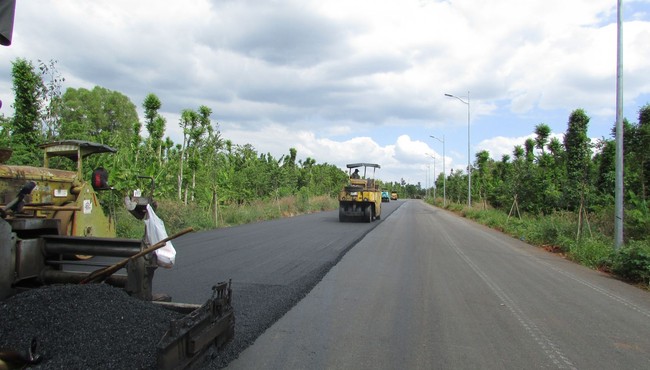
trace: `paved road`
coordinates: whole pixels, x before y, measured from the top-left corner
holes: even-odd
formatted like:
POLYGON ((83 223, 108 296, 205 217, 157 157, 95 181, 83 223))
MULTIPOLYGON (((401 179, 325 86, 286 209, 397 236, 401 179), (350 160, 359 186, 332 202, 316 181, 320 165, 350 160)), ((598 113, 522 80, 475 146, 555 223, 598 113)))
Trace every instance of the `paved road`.
POLYGON ((170 294, 175 302, 204 303, 211 293, 211 287, 217 282, 232 279, 234 308, 236 317, 235 338, 213 363, 213 367, 225 366, 309 292, 348 250, 399 207, 403 201, 382 203, 382 219, 371 223, 339 223, 337 211, 319 213, 184 235, 173 242, 177 252, 175 267, 169 270, 159 268, 154 274, 154 292, 170 294))
POLYGON ((418 201, 407 201, 352 248, 307 296, 263 334, 230 365, 229 369, 523 369, 540 368, 583 369, 650 369, 650 294, 588 269, 418 201))

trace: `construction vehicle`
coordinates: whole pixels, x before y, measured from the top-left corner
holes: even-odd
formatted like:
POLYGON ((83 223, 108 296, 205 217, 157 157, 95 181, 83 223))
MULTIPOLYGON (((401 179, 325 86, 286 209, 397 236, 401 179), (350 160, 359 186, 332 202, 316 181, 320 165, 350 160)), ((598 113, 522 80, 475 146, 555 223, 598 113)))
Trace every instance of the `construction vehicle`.
POLYGON ((356 220, 370 222, 381 217, 381 206, 382 198, 379 186, 375 181, 375 172, 381 165, 369 163, 354 163, 352 164, 347 164, 349 175, 349 183, 340 191, 339 198, 339 221, 344 222, 356 220), (363 168, 363 174, 358 173, 360 168, 363 168), (372 168, 372 173, 368 170, 372 168))
MULTIPOLYGON (((231 299, 232 294, 230 282, 219 282, 213 288, 213 295, 203 306, 171 302, 171 297, 152 294, 154 272, 159 266, 153 251, 157 246, 148 245, 146 231, 142 239, 115 238, 115 219, 105 214, 98 200, 96 191, 112 191, 104 169, 93 170, 92 181, 84 181, 81 161, 90 155, 116 152, 112 147, 86 141, 68 140, 43 145, 44 155, 44 167, 18 166, 0 164, 0 280, 0 301, 26 290, 52 284, 105 283, 122 288, 133 297, 152 302, 188 315, 170 323, 170 328, 158 345, 158 369, 182 369, 190 367, 211 350, 212 345, 223 345, 233 337, 235 320, 231 299), (74 161, 75 171, 50 168, 57 156, 74 161)), ((147 207, 155 206, 152 196, 142 196, 139 191, 129 199, 131 213, 138 219, 146 218, 147 207)), ((3 163, 9 158, 10 152, 3 150, 0 155, 3 163)), ((59 163, 69 168, 69 164, 59 163)))
POLYGON ((398 193, 394 191, 392 192, 391 193, 391 200, 398 200, 398 193))
POLYGON ((390 200, 390 196, 388 191, 382 191, 381 195, 382 201, 383 202, 389 202, 390 200))
POLYGON ((14 205, 16 218, 22 220, 31 219, 30 229, 47 229, 56 224, 58 235, 75 236, 116 237, 114 218, 106 215, 97 197, 97 191, 111 190, 106 181, 107 173, 101 169, 96 170, 97 182, 84 181, 82 174, 82 160, 89 156, 102 153, 115 153, 115 149, 105 145, 84 141, 69 140, 45 144, 41 146, 44 152, 44 167, 18 166, 0 164, 0 202, 6 204, 16 196, 16 190, 21 188, 26 182, 34 182, 37 186, 25 198, 22 205, 14 205), (74 171, 51 168, 51 164, 56 161, 62 166, 69 165, 59 159, 66 158, 76 167, 74 171))

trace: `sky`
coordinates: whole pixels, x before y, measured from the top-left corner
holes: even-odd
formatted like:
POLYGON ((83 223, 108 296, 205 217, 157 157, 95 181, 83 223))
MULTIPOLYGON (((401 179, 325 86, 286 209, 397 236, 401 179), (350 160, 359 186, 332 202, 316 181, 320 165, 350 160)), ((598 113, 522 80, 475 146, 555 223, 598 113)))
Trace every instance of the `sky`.
MULTIPOLYGON (((381 164, 376 177, 387 182, 403 180, 426 187, 440 171, 465 170, 469 159, 474 163, 476 151, 487 150, 496 161, 532 136, 538 123, 547 124, 555 137, 563 137, 572 110, 584 109, 590 119, 588 135, 593 139, 610 138, 616 120, 617 0, 333 0, 236 0, 138 0, 89 1, 85 0, 17 0, 12 46, 0 47, 0 115, 13 116, 12 63, 17 57, 37 62, 56 60, 56 69, 65 79, 63 89, 102 87, 125 94, 138 108, 140 119, 144 118, 142 104, 146 95, 154 92, 162 101, 161 113, 167 122, 165 135, 181 144, 180 111, 207 105, 223 138, 241 145, 250 144, 260 153, 269 153, 278 158, 296 147, 299 159, 310 158, 345 169, 347 163, 367 162, 381 164)), ((630 122, 637 123, 639 109, 650 102, 650 0, 624 0, 623 5, 623 114, 630 122)))

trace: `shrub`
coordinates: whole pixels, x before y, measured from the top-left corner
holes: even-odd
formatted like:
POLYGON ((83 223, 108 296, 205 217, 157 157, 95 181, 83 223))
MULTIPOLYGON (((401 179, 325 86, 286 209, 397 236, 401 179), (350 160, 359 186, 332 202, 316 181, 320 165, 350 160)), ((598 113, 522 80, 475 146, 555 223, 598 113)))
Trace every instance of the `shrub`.
POLYGON ((144 236, 144 222, 137 219, 127 211, 125 207, 120 207, 116 209, 116 233, 118 237, 122 238, 139 239, 144 236))
MULTIPOLYGON (((338 199, 327 196, 308 197, 305 192, 297 196, 289 196, 276 199, 259 200, 243 204, 233 204, 221 205, 218 210, 218 221, 215 226, 214 216, 211 210, 202 208, 194 204, 185 205, 175 200, 159 200, 156 213, 165 223, 167 231, 170 235, 188 227, 193 227, 195 231, 263 221, 283 217, 291 217, 298 214, 336 209, 338 205, 338 199)), ((140 239, 144 234, 144 223, 136 219, 123 207, 117 207, 117 237, 140 239)))
POLYGON ((581 264, 593 268, 598 268, 606 264, 611 255, 612 249, 611 241, 601 236, 596 236, 592 237, 584 237, 573 243, 565 242, 569 246, 568 251, 570 258, 571 258, 581 264))
POLYGON ((619 250, 612 259, 612 271, 619 276, 634 283, 639 283, 650 284, 650 244, 646 241, 633 241, 619 250))
MULTIPOLYGON (((576 240, 577 228, 577 214, 569 212, 558 212, 544 216, 532 216, 524 213, 521 219, 514 217, 507 218, 507 214, 502 211, 490 209, 484 210, 463 208, 458 204, 450 204, 449 209, 490 227, 537 246, 552 247, 550 250, 566 252, 569 258, 578 263, 593 268, 606 269, 628 281, 650 285, 650 240, 632 241, 618 252, 613 251, 613 245, 607 224, 611 222, 611 210, 607 209, 603 210, 599 213, 590 214, 592 232, 588 232, 585 225, 580 238, 576 240)), ((641 226, 637 230, 644 230, 641 226)), ((640 216, 636 219, 645 219, 640 216)))

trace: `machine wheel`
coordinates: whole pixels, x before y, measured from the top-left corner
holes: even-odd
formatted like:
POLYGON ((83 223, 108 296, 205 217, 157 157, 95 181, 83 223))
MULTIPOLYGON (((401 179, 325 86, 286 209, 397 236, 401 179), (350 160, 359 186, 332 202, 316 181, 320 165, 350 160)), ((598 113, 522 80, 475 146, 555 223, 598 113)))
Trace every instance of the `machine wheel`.
POLYGON ((341 205, 341 207, 339 207, 339 221, 341 222, 345 222, 347 221, 347 217, 344 214, 344 209, 341 205))
POLYGON ((372 206, 370 205, 368 205, 365 210, 364 213, 364 215, 365 221, 369 223, 372 222, 373 218, 372 206))

